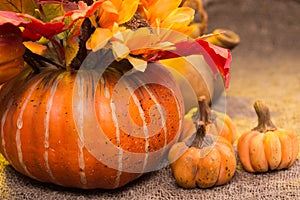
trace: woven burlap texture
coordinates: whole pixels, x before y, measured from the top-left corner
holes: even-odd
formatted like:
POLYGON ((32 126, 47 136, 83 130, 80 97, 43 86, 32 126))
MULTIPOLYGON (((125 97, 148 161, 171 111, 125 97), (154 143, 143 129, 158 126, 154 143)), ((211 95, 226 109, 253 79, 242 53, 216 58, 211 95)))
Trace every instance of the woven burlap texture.
MULTIPOLYGON (((279 127, 290 129, 300 134, 300 58, 299 54, 300 46, 298 36, 300 32, 299 20, 300 16, 300 3, 296 0, 266 0, 262 1, 244 0, 231 0, 227 1, 213 0, 207 0, 205 4, 209 17, 208 26, 211 31, 216 28, 225 28, 233 30, 241 36, 241 44, 231 52, 233 56, 230 87, 227 91, 227 112, 233 119, 240 133, 250 129, 256 125, 256 117, 252 105, 255 100, 260 99, 267 103, 270 108, 274 123, 279 127)), ((61 200, 66 199, 74 200, 81 199, 208 199, 300 199, 300 162, 299 158, 292 167, 287 170, 277 171, 260 174, 245 173, 240 163, 232 180, 227 185, 206 189, 183 189, 178 187, 172 175, 170 168, 164 168, 158 171, 149 173, 120 189, 108 191, 102 190, 87 190, 70 189, 34 181, 18 173, 1 157, 0 162, 0 199, 57 199, 61 200)))

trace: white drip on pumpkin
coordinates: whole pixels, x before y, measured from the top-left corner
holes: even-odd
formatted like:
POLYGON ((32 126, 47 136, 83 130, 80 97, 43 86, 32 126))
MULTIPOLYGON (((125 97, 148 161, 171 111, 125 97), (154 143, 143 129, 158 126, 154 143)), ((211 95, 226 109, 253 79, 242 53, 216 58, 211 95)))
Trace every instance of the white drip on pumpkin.
POLYGON ((11 98, 7 106, 7 108, 4 113, 1 120, 1 134, 2 142, 1 140, 2 144, 3 151, 5 158, 10 162, 8 163, 13 163, 8 156, 6 149, 6 145, 4 135, 5 137, 4 129, 4 125, 6 121, 7 115, 9 111, 11 108, 14 98, 11 98))
POLYGON ((80 175, 80 180, 83 185, 87 185, 87 181, 85 171, 85 165, 83 149, 84 147, 84 122, 84 101, 85 97, 84 92, 84 84, 85 86, 84 79, 85 81, 84 74, 82 77, 80 73, 78 73, 77 76, 81 78, 75 79, 80 82, 79 83, 77 82, 76 84, 78 88, 78 90, 77 92, 79 101, 77 105, 77 109, 79 110, 79 115, 77 116, 78 122, 78 135, 79 133, 78 142, 79 153, 78 156, 78 164, 81 172, 80 175))
POLYGON ((49 130, 50 114, 53 103, 53 99, 56 92, 56 91, 58 84, 61 80, 61 79, 62 78, 58 77, 51 88, 50 92, 49 99, 46 106, 46 114, 44 122, 45 129, 45 133, 44 138, 45 136, 44 142, 44 146, 45 150, 44 155, 44 159, 46 167, 46 170, 52 180, 55 181, 56 179, 53 174, 49 164, 49 159, 48 150, 50 145, 49 142, 49 130))
POLYGON ((138 80, 143 86, 143 87, 147 92, 150 96, 150 97, 155 104, 156 108, 157 108, 161 118, 161 123, 164 134, 164 145, 162 153, 162 155, 164 155, 167 144, 167 135, 166 120, 164 114, 165 116, 165 114, 162 107, 161 106, 157 99, 152 93, 147 86, 148 85, 142 84, 142 82, 139 78, 138 80))
POLYGON ((120 178, 122 173, 123 165, 122 161, 123 155, 123 151, 120 145, 120 130, 118 121, 116 112, 116 108, 115 104, 113 100, 111 100, 110 103, 110 105, 112 113, 112 118, 116 131, 116 139, 118 147, 117 147, 119 151, 118 156, 118 170, 116 179, 114 187, 117 188, 120 184, 120 178))
POLYGON ((139 111, 139 113, 143 123, 143 129, 145 137, 145 157, 144 159, 142 172, 144 172, 145 169, 148 162, 149 154, 149 148, 148 150, 149 142, 149 134, 146 120, 144 111, 137 96, 136 95, 129 85, 127 83, 127 87, 130 93, 133 100, 139 111))
POLYGON ((104 97, 108 99, 110 98, 110 95, 109 90, 106 84, 103 75, 100 79, 100 83, 103 85, 104 93, 104 97))
POLYGON ((21 107, 19 115, 17 119, 16 126, 17 126, 16 137, 15 136, 17 150, 18 152, 18 156, 19 162, 21 166, 25 172, 28 176, 37 179, 28 171, 27 167, 24 162, 23 157, 22 147, 21 134, 21 130, 23 126, 23 116, 24 112, 32 94, 36 88, 36 87, 41 81, 41 79, 38 81, 33 85, 31 87, 29 90, 28 96, 25 99, 21 107))

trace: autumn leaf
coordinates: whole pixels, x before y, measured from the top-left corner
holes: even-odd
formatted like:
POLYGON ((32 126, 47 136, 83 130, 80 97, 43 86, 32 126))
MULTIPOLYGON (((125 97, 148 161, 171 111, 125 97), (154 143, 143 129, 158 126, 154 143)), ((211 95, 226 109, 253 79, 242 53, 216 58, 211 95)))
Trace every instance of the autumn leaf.
POLYGON ((27 41, 28 42, 23 42, 23 43, 27 49, 29 49, 31 52, 41 55, 45 54, 47 51, 47 47, 41 44, 35 42, 27 41))
POLYGON ((76 2, 72 2, 59 0, 38 0, 38 4, 39 6, 40 4, 43 15, 44 18, 46 18, 42 21, 50 21, 56 18, 57 17, 62 16, 66 13, 71 12, 78 9, 78 5, 76 2))
MULTIPOLYGON (((43 36, 46 38, 50 38, 60 33, 73 28, 73 25, 79 20, 85 18, 91 17, 97 10, 100 6, 104 0, 95 1, 91 6, 87 6, 84 2, 80 1, 76 10, 72 10, 66 13, 62 16, 58 16, 48 22, 45 22, 38 19, 31 15, 22 13, 17 13, 14 11, 6 11, 0 10, 0 26, 6 23, 9 23, 15 26, 24 28, 23 33, 24 40, 35 41, 39 39, 43 36), (69 22, 69 24, 66 24, 65 21, 69 22)), ((23 5, 26 0, 18 0, 20 1, 12 0, 6 0, 2 1, 0 5, 7 8, 7 4, 14 5, 13 2, 20 2, 20 5, 15 7, 18 9, 24 8, 23 5)), ((46 5, 45 1, 43 5, 46 5)))
POLYGON ((38 7, 36 0, 1 0, 0 3, 0 10, 9 11, 20 13, 25 13, 34 16, 36 16, 35 8, 36 10, 38 7))
POLYGON ((65 29, 65 24, 62 22, 53 22, 45 23, 39 20, 34 17, 27 14, 21 14, 13 12, 5 11, 0 11, 0 26, 8 23, 18 27, 23 27, 24 29, 22 33, 23 35, 24 40, 27 40, 34 41, 38 40, 43 36, 47 38, 50 38, 59 33, 64 31, 65 29))
MULTIPOLYGON (((73 26, 74 23, 78 20, 84 18, 88 18, 92 16, 97 10, 105 0, 97 0, 99 1, 95 1, 91 6, 87 6, 87 4, 81 1, 78 2, 78 9, 68 12, 63 16, 61 17, 63 21, 64 20, 67 18, 71 18, 71 22, 69 25, 69 27, 73 26)), ((58 18, 56 19, 61 19, 59 18, 58 18)))
POLYGON ((43 13, 43 21, 47 21, 48 22, 56 18, 56 17, 63 16, 65 13, 65 11, 62 5, 60 4, 43 4, 45 5, 41 5, 41 6, 43 13))
POLYGON ((174 44, 175 50, 163 50, 155 52, 152 56, 147 59, 148 62, 152 61, 156 61, 164 59, 173 58, 191 55, 202 55, 207 63, 210 67, 214 74, 220 73, 225 80, 225 87, 227 88, 229 85, 230 78, 229 76, 230 66, 232 59, 231 55, 230 50, 219 47, 209 43, 203 39, 199 38, 199 39, 192 40, 179 42, 174 44))
POLYGON ((82 24, 83 20, 78 20, 80 21, 77 21, 73 28, 70 32, 67 38, 68 38, 66 42, 65 53, 65 57, 67 69, 69 67, 72 61, 76 56, 78 52, 79 48, 79 41, 75 39, 80 35, 80 28, 82 24))
POLYGON ((64 1, 60 0, 38 0, 38 4, 43 6, 44 5, 50 4, 51 5, 55 4, 57 5, 61 5, 63 8, 65 12, 70 12, 70 11, 78 9, 78 4, 75 2, 71 2, 67 0, 62 0, 64 1))

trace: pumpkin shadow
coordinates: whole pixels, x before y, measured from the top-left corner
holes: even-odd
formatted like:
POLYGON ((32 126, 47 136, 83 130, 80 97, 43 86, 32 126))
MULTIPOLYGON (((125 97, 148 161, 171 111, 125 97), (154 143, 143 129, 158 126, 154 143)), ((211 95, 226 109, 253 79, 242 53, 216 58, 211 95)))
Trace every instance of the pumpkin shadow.
POLYGON ((139 178, 129 183, 122 187, 115 189, 87 189, 69 188, 57 185, 50 183, 41 182, 30 178, 22 174, 17 171, 10 165, 5 165, 1 171, 0 176, 6 181, 3 181, 6 189, 0 190, 2 192, 6 193, 4 195, 10 198, 16 198, 15 194, 19 198, 42 199, 49 198, 53 199, 60 198, 58 199, 70 197, 82 199, 96 197, 108 197, 125 196, 133 190, 133 188, 142 187, 150 181, 152 177, 156 175, 159 171, 150 172, 143 175, 139 178))

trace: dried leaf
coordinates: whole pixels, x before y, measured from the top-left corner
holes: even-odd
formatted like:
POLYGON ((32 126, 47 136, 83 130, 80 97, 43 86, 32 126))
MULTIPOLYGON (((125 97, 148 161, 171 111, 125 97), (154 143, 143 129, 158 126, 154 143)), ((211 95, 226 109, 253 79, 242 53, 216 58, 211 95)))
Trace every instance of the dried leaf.
POLYGON ((146 70, 147 66, 147 61, 146 61, 142 59, 135 58, 130 56, 127 56, 128 61, 130 62, 135 70, 143 72, 146 70))
POLYGON ((110 42, 112 43, 112 47, 113 53, 115 57, 116 60, 119 61, 125 58, 129 55, 130 51, 128 47, 126 45, 119 42, 110 42))

